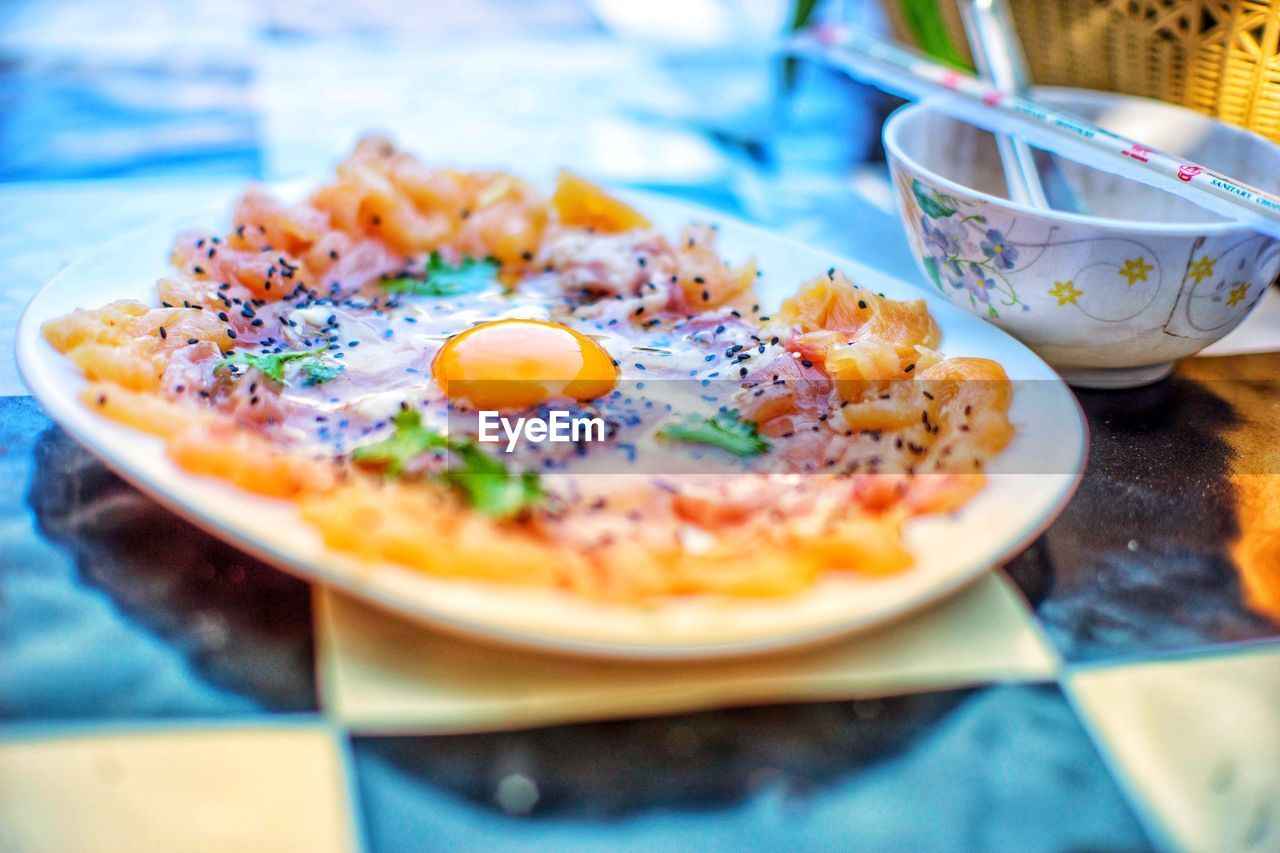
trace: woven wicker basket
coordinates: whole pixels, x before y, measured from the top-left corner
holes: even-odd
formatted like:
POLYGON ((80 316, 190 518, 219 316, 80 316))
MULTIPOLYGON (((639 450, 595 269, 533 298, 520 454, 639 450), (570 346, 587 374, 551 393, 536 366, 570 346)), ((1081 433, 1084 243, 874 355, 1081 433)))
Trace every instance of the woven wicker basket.
MULTIPOLYGON (((1183 105, 1252 130, 1280 142, 1280 0, 1009 0, 1035 81, 1040 84, 1077 86, 1147 96, 1183 105)), ((956 50, 968 58, 963 27, 955 0, 938 0, 938 12, 956 50)), ((914 42, 897 0, 883 2, 901 38, 914 42)))

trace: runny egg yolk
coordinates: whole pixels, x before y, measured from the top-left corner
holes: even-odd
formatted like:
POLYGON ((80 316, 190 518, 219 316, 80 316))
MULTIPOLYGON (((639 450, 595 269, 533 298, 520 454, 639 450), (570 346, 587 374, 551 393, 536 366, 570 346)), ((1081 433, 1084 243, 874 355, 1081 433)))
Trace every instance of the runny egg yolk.
POLYGON ((483 410, 514 410, 538 405, 559 397, 587 401, 608 393, 616 385, 618 370, 608 352, 597 343, 579 332, 560 324, 526 319, 505 319, 477 325, 449 339, 436 354, 432 364, 433 376, 452 401, 483 410))

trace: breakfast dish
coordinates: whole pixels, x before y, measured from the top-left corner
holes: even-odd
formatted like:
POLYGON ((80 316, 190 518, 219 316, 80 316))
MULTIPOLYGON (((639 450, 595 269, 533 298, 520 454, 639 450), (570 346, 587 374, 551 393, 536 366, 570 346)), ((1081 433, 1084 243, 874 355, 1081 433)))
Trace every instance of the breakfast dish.
POLYGON ((982 468, 1012 439, 1010 383, 997 361, 939 353, 940 331, 922 300, 896 301, 859 287, 838 269, 819 270, 771 315, 761 311, 753 261, 730 265, 719 256, 713 227, 695 223, 666 235, 636 210, 574 175, 563 174, 549 198, 513 175, 428 169, 383 139, 365 139, 329 182, 293 205, 253 187, 239 200, 226 233, 191 230, 178 235, 154 303, 119 301, 45 322, 43 336, 89 378, 79 399, 99 414, 165 439, 170 457, 187 472, 224 479, 244 490, 294 501, 331 548, 444 576, 527 584, 620 600, 693 593, 763 596, 794 593, 830 570, 876 575, 908 570, 913 561, 900 532, 908 517, 955 510, 983 486, 982 468), (513 424, 558 414, 569 441, 486 440, 513 424))
MULTIPOLYGON (((651 660, 723 657, 786 648, 874 626, 959 590, 1027 542, 1066 504, 1083 468, 1086 435, 1078 405, 1054 371, 1015 339, 880 268, 797 243, 724 214, 651 193, 601 190, 567 176, 564 190, 490 174, 503 182, 475 204, 527 193, 536 240, 406 251, 369 231, 390 217, 389 195, 372 194, 377 225, 331 227, 322 251, 301 250, 308 222, 289 218, 316 207, 316 181, 277 184, 125 234, 73 263, 32 298, 17 326, 17 362, 26 384, 52 419, 117 473, 182 517, 265 561, 428 625, 478 638, 567 653, 651 660), (569 256, 548 259, 556 234, 627 244, 629 231, 654 237, 646 267, 662 256, 682 265, 702 241, 707 268, 689 274, 694 305, 675 310, 667 273, 668 300, 564 291, 569 256), (856 379, 848 355, 869 350, 876 340, 892 340, 903 376, 872 396, 878 380, 856 379), (226 210, 272 216, 273 241, 238 247, 226 210), (271 244, 259 279, 206 274, 210 247, 242 264, 271 244), (380 310, 348 306, 320 315, 329 293, 290 295, 299 281, 318 291, 336 280, 345 300, 381 298, 380 310), (973 369, 1001 369, 1010 379, 949 381, 932 359, 973 369), (580 444, 538 439, 562 416, 586 426, 580 444), (948 388, 981 398, 968 403, 968 431, 946 417, 948 388), (874 307, 881 321, 841 340, 829 330, 874 307), (892 394, 928 390, 939 408, 894 407, 892 394), (756 516, 742 509, 788 496, 795 514, 756 516), (601 347, 610 364, 583 356, 571 372, 559 358, 593 352, 575 333, 601 347), (635 508, 597 500, 601 490, 644 499, 635 508), (902 424, 847 421, 856 412, 882 418, 896 410, 902 424), (608 223, 620 215, 648 225, 611 233, 608 223), (842 379, 824 375, 828 351, 843 369, 842 379), (610 536, 633 537, 639 547, 613 548, 610 536), (210 293, 220 309, 177 293, 210 293), (341 276, 320 276, 325 259, 340 266, 341 276), (845 454, 814 453, 821 440, 845 454), (535 367, 557 364, 550 383, 535 367), (839 404, 856 394, 875 405, 839 404)), ((411 159, 371 141, 325 185, 332 201, 347 175, 374 181, 380 156, 406 170, 411 159)), ((575 252, 580 277, 599 277, 610 258, 575 252)), ((450 223, 489 222, 495 221, 459 207, 450 223)), ((867 370, 892 364, 879 347, 867 370)), ((477 181, 446 170, 436 177, 477 181)))

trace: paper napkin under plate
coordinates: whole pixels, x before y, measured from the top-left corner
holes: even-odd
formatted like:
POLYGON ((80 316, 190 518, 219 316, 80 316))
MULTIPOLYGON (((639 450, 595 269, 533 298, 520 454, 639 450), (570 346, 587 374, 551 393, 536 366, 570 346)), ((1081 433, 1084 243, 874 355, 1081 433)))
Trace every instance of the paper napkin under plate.
POLYGON ((449 733, 519 728, 608 718, 653 715, 735 705, 858 698, 952 688, 999 681, 1034 681, 1054 678, 1058 662, 1042 638, 1021 595, 1002 574, 992 573, 945 601, 880 629, 801 651, 717 662, 679 663, 616 662, 559 656, 469 641, 427 628, 336 592, 317 588, 318 665, 324 711, 357 732, 449 733))

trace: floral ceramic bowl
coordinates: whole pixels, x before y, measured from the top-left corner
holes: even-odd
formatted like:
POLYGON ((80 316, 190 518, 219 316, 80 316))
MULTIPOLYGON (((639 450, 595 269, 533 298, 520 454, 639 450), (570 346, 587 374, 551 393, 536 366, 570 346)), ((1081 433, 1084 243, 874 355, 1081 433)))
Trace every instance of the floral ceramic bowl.
MULTIPOLYGON (((1191 355, 1226 334, 1246 316, 1280 272, 1280 243, 1161 191, 1061 159, 1060 172, 1092 215, 1034 209, 1008 200, 993 136, 919 103, 899 109, 885 124, 884 139, 908 240, 930 284, 950 300, 986 318, 1028 344, 1073 383, 1085 387, 1130 387, 1167 376, 1175 359, 1191 355)), ((1271 191, 1280 191, 1280 148, 1258 136, 1177 107, 1133 97, 1073 89, 1039 89, 1037 99, 1087 117, 1102 126, 1213 167, 1271 191)))

